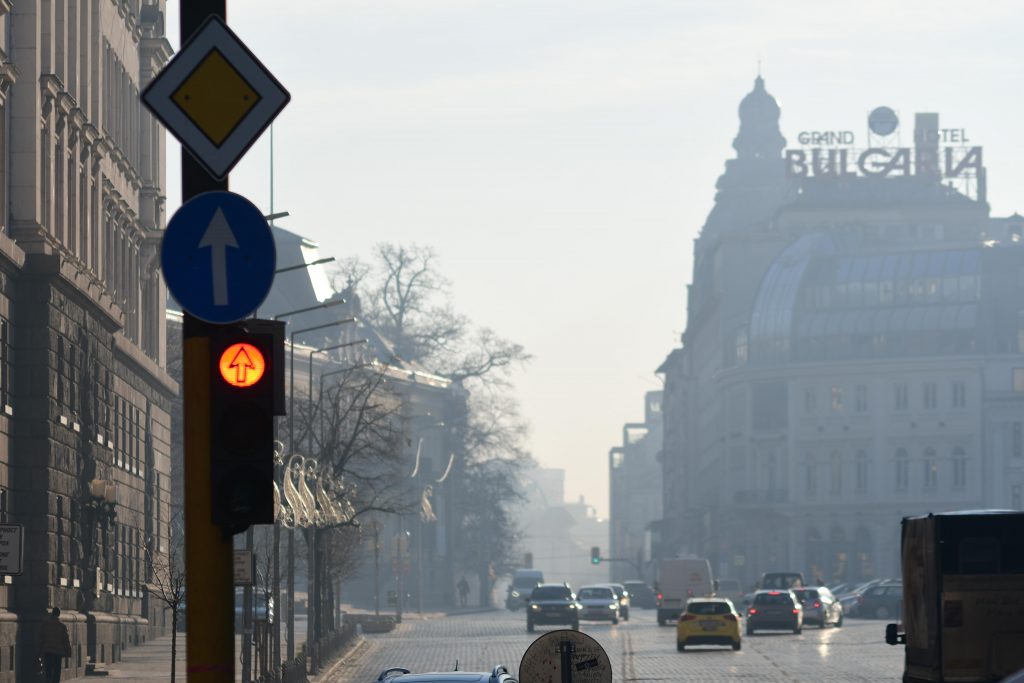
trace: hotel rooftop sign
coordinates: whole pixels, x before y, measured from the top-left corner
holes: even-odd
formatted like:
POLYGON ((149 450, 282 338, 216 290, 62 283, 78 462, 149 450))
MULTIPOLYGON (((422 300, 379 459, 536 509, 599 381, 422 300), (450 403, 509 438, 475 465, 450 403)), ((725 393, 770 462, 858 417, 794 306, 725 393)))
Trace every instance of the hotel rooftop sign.
POLYGON ((869 115, 869 132, 866 146, 858 146, 855 132, 848 130, 824 131, 801 131, 796 138, 801 148, 786 149, 784 158, 787 178, 804 178, 817 176, 840 177, 878 177, 924 175, 946 179, 963 179, 976 178, 982 173, 983 165, 982 147, 971 145, 966 131, 961 128, 938 128, 938 114, 918 114, 915 124, 913 147, 901 146, 892 136, 899 124, 895 112, 886 107, 879 107, 869 115))

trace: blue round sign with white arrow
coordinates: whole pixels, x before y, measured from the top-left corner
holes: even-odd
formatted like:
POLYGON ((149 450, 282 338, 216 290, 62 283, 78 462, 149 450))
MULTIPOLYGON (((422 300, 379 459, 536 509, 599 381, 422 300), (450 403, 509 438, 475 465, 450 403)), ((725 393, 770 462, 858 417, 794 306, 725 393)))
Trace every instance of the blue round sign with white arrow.
POLYGON ((255 311, 267 296, 273 281, 276 264, 276 251, 272 232, 261 211, 246 198, 232 192, 216 191, 198 195, 182 206, 169 221, 161 244, 161 263, 164 280, 169 290, 186 312, 207 322, 221 324, 232 323, 247 317, 255 311))

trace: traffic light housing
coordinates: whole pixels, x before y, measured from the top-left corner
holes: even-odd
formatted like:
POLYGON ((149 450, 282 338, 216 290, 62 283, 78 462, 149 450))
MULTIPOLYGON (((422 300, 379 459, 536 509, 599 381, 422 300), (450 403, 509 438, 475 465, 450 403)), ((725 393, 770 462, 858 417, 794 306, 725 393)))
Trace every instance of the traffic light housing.
POLYGON ((249 320, 241 324, 213 327, 210 333, 210 442, 212 521, 231 534, 239 533, 254 524, 272 524, 275 517, 273 488, 274 480, 274 417, 283 412, 278 389, 283 389, 283 324, 275 321, 249 320))
POLYGON ((593 546, 591 549, 591 561, 590 559, 592 565, 597 565, 601 563, 600 548, 597 546, 593 546))

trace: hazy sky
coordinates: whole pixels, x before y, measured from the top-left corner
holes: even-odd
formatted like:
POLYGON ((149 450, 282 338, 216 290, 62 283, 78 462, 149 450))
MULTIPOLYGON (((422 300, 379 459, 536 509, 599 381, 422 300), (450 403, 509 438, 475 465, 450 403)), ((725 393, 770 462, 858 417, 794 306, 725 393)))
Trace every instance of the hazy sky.
MULTIPOLYGON (((472 319, 524 344, 535 359, 517 378, 519 396, 532 426, 531 449, 542 465, 567 468, 567 497, 583 496, 607 513, 607 452, 620 441, 623 422, 642 420, 642 393, 661 386, 653 373, 685 327, 685 290, 690 280, 692 243, 712 203, 715 181, 732 152, 738 102, 751 87, 760 58, 767 88, 782 104, 782 131, 794 147, 797 131, 850 129, 863 136, 867 111, 883 103, 897 110, 910 131, 914 111, 937 111, 943 127, 965 128, 973 143, 984 145, 993 213, 1024 211, 1022 63, 1024 10, 1019 2, 881 1, 834 2, 642 0, 232 0, 228 23, 293 94, 275 129, 275 208, 292 214, 279 224, 319 241, 325 256, 367 255, 375 242, 421 243, 435 247, 454 286, 455 305, 472 319)), ((269 147, 265 136, 232 173, 231 188, 269 209, 269 147)), ((177 146, 169 144, 170 211, 180 204, 177 146)), ((177 1, 169 1, 169 37, 177 47, 177 1)))

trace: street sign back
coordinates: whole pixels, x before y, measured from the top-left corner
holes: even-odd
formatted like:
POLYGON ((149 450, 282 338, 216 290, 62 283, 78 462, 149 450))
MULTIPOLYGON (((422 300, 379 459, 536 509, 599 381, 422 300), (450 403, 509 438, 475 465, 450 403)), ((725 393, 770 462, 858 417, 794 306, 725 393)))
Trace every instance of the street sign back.
POLYGON ((584 633, 573 630, 556 630, 537 638, 528 648, 521 661, 519 669, 520 680, 535 683, 612 683, 612 669, 608 655, 599 643, 593 638, 584 633))
POLYGON ((290 100, 290 95, 219 17, 211 16, 141 94, 143 103, 216 179, 224 178, 232 168, 290 100))
POLYGON ((23 571, 23 547, 24 527, 19 524, 0 524, 0 575, 20 575, 23 571))
POLYGON ((186 312, 208 322, 222 324, 232 323, 247 317, 263 302, 272 285, 276 263, 276 250, 271 230, 259 209, 242 196, 228 192, 208 192, 193 198, 178 210, 168 223, 161 245, 161 267, 167 287, 186 312))

